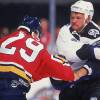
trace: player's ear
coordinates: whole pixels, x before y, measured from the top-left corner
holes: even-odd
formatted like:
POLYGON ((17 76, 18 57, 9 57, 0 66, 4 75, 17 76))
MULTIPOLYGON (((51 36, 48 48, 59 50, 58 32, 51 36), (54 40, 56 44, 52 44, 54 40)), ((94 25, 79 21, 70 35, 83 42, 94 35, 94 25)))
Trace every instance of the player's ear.
POLYGON ((91 20, 91 16, 89 14, 88 17, 85 22, 88 24, 91 20))

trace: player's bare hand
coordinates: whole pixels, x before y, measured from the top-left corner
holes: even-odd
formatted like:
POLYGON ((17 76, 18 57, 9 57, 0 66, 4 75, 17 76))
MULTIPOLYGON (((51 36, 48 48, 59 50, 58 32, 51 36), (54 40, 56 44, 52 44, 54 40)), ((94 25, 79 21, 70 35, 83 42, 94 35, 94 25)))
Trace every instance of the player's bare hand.
POLYGON ((76 81, 80 79, 80 78, 87 75, 88 73, 86 69, 82 67, 83 68, 81 68, 78 70, 74 72, 75 79, 73 80, 76 81))

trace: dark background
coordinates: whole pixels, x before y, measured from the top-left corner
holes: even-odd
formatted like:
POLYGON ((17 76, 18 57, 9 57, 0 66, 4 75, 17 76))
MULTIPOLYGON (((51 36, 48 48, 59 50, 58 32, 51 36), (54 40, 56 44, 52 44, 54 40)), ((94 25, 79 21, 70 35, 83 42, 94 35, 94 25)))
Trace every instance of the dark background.
MULTIPOLYGON (((44 18, 42 17, 49 19, 49 3, 44 0, 43 1, 45 1, 44 3, 41 1, 40 3, 39 0, 35 0, 39 2, 35 3, 37 2, 18 2, 19 1, 21 1, 19 0, 17 1, 15 0, 16 2, 14 2, 7 0, 6 1, 4 0, 6 2, 1 1, 3 2, 0 1, 0 27, 4 27, 15 28, 17 26, 18 26, 19 23, 25 15, 36 16, 40 18, 44 18)), ((70 7, 71 3, 75 1, 76 0, 72 0, 72 2, 66 3, 59 3, 62 1, 58 0, 59 1, 56 6, 56 24, 58 25, 62 25, 69 22, 70 7)), ((100 3, 98 2, 93 2, 95 11, 93 19, 95 22, 99 22, 100 18, 100 3)))

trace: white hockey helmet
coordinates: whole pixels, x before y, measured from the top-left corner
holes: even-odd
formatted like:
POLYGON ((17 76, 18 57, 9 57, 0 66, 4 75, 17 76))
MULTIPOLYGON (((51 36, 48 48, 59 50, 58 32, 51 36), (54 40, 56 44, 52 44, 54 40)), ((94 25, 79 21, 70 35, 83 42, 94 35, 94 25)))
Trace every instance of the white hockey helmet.
POLYGON ((89 17, 88 16, 89 14, 92 20, 93 14, 94 16, 94 11, 93 4, 92 3, 87 1, 80 0, 76 2, 71 6, 71 11, 73 12, 77 12, 85 14, 85 18, 89 17))

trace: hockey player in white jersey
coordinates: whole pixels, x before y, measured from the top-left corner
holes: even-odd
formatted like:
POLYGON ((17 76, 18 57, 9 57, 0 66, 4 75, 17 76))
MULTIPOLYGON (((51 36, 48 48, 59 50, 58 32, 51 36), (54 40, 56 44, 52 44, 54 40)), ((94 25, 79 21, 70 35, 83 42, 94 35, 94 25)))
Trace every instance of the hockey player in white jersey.
POLYGON ((66 58, 72 65, 73 70, 76 70, 80 69, 81 66, 83 66, 90 69, 88 75, 82 78, 76 82, 67 82, 69 83, 60 80, 60 81, 52 79, 51 78, 51 82, 55 88, 61 90, 59 97, 59 100, 93 100, 90 98, 94 97, 97 99, 95 100, 100 100, 100 96, 98 92, 100 92, 100 88, 99 90, 100 84, 100 62, 100 53, 97 52, 100 52, 100 48, 98 47, 96 43, 100 40, 100 29, 97 24, 95 24, 92 20, 94 13, 94 9, 92 3, 90 2, 80 0, 80 1, 75 2, 71 7, 70 24, 66 25, 63 26, 60 31, 57 40, 57 45, 58 53, 64 55, 66 58), (92 67, 92 71, 91 69, 92 67), (95 87, 94 85, 95 83, 95 87), (91 88, 90 86, 91 84, 91 88))

